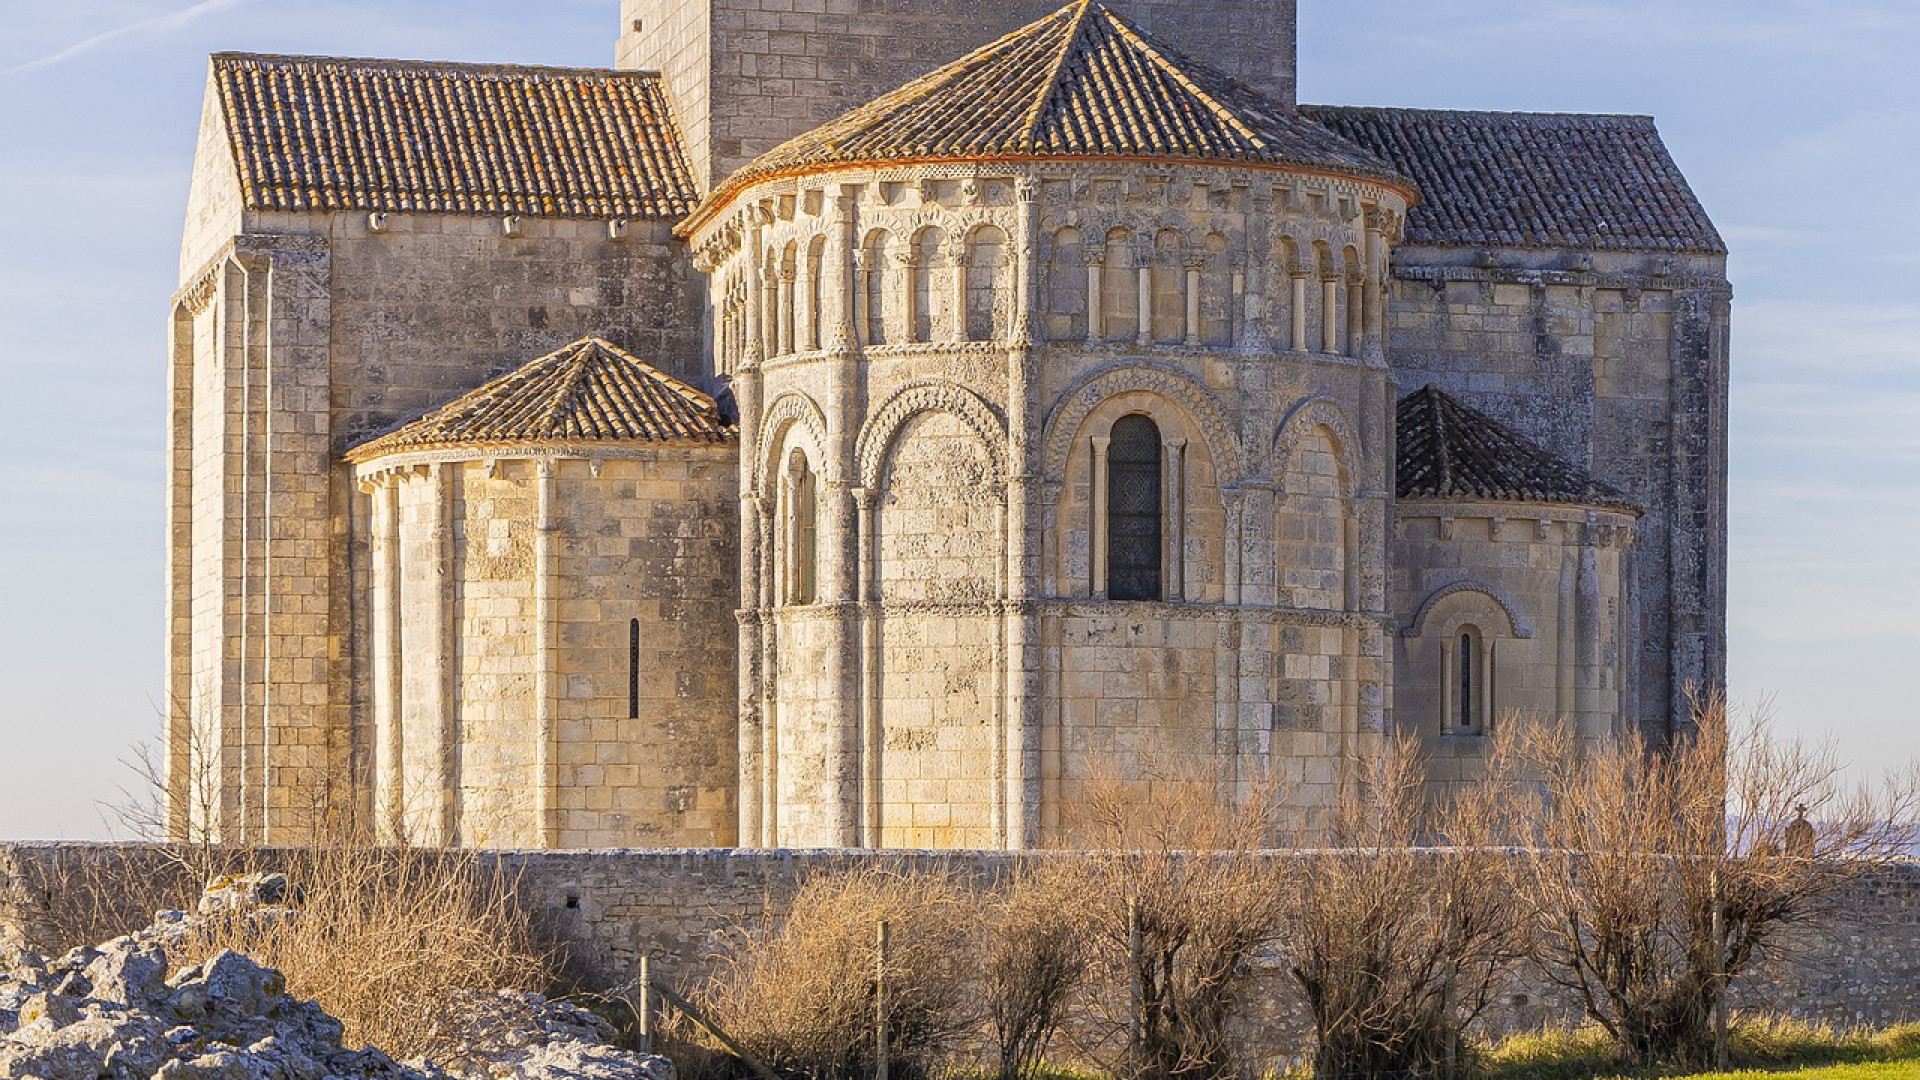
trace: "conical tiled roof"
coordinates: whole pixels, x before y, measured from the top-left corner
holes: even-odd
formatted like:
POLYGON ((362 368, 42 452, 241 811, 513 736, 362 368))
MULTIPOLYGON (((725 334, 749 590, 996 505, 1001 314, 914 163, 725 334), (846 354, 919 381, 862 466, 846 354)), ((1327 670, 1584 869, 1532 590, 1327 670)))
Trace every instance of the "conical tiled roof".
POLYGON ((349 461, 361 462, 394 453, 469 445, 519 445, 539 443, 676 443, 715 444, 733 441, 736 431, 709 396, 670 377, 606 341, 591 336, 531 362, 386 435, 361 444, 347 453, 349 461))
POLYGON ((1094 0, 1076 2, 764 154, 723 183, 705 205, 718 205, 741 186, 769 176, 855 163, 1062 157, 1218 161, 1305 167, 1381 178, 1411 190, 1413 186, 1384 161, 1219 72, 1179 56, 1094 0))
POLYGON ((1400 499, 1451 499, 1567 503, 1638 510, 1626 496, 1489 417, 1429 385, 1401 399, 1397 408, 1396 493, 1400 499))

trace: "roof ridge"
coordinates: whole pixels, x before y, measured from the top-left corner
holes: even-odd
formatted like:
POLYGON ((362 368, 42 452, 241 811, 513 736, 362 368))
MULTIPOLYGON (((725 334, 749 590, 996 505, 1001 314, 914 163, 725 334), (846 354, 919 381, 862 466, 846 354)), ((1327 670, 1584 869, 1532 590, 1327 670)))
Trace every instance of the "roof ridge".
POLYGON ((1041 94, 1037 96, 1027 121, 1022 144, 1029 152, 1036 148, 1039 130, 1048 112, 1048 107, 1060 92, 1060 78, 1079 38, 1088 14, 1095 5, 1095 0, 1078 0, 1078 9, 1070 19, 1059 53, 1047 71, 1041 94))
POLYGON ((1304 110, 1335 110, 1353 112, 1384 112, 1435 116, 1576 119, 1633 122, 1637 124, 1655 124, 1656 118, 1650 114, 1544 110, 1474 109, 1403 106, 1315 103, 1301 102, 1297 108, 1304 110))
POLYGON ((1161 71, 1202 101, 1217 118, 1238 132, 1254 146, 1263 150, 1268 148, 1267 142, 1214 94, 1194 81, 1179 64, 1174 63, 1171 55, 1157 46, 1143 33, 1122 16, 1102 5, 1100 10, 1109 19, 1116 31, 1131 41, 1152 60, 1161 71))
POLYGON ((260 62, 272 64, 309 64, 341 67, 356 66, 405 70, 444 71, 452 69, 475 74, 494 72, 528 75, 574 76, 591 75, 622 79, 637 78, 658 80, 663 74, 656 69, 634 69, 588 66, 583 67, 505 62, 310 54, 253 52, 228 50, 210 53, 210 61, 216 64, 231 62, 260 62))
POLYGON ((550 437, 558 434, 558 421, 571 407, 575 393, 586 375, 592 359, 597 353, 591 339, 584 339, 563 352, 557 367, 563 368, 563 381, 536 422, 550 437))

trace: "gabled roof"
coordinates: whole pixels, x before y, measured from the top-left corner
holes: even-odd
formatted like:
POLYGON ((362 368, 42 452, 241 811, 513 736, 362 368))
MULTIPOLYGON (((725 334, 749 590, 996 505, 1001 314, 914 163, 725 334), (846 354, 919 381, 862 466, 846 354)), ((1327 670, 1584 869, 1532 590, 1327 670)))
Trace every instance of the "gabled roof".
POLYGON ((760 178, 844 164, 1049 157, 1216 161, 1291 166, 1371 176, 1408 187, 1388 164, 1212 68, 1180 56, 1095 0, 1078 1, 766 153, 722 183, 709 204, 760 178))
POLYGON ((1488 416, 1429 385, 1402 398, 1397 405, 1396 495, 1402 499, 1445 499, 1564 503, 1638 510, 1624 494, 1542 448, 1488 416))
POLYGON ((1655 251, 1724 254, 1726 246, 1662 143, 1651 117, 1631 116, 1470 112, 1302 105, 1299 113, 1384 159, 1417 184, 1423 200, 1409 211, 1405 242, 1424 245, 1655 251))
POLYGON ((616 71, 218 53, 211 69, 247 207, 266 211, 351 210, 589 218, 672 219, 682 215, 698 200, 657 75, 616 71))
POLYGON ((607 443, 723 444, 737 436, 711 397, 668 376, 603 339, 589 337, 533 361, 392 432, 356 446, 346 454, 349 461, 359 463, 390 454, 459 446, 607 443))

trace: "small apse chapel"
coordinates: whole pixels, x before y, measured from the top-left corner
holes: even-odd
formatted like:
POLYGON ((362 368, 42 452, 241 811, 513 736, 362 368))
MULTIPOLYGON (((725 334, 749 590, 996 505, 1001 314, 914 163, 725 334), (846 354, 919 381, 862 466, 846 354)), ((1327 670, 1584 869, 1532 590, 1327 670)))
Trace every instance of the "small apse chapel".
POLYGON ((1491 729, 1520 715, 1564 717, 1594 740, 1633 727, 1660 737, 1686 722, 1687 692, 1723 678, 1728 287, 1723 244, 1646 118, 1297 105, 1293 3, 1270 0, 985 0, 977 3, 624 0, 616 67, 602 70, 229 54, 213 57, 171 323, 167 759, 173 826, 251 842, 299 840, 321 815, 417 842, 490 846, 1025 847, 1074 842, 1071 808, 1097 783, 1125 783, 1143 801, 1195 784, 1230 802, 1275 777, 1303 810, 1330 800, 1350 756, 1404 730, 1425 743, 1437 785, 1472 776, 1491 729))

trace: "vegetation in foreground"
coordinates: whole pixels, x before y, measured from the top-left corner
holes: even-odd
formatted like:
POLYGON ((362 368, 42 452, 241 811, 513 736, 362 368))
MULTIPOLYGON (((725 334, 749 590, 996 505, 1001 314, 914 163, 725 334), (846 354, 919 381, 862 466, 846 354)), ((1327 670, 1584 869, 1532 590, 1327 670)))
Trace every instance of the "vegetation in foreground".
POLYGON ((1468 1080, 1594 1080, 1598 1078, 1649 1078, 1687 1076, 1694 1080, 1735 1075, 1764 1075, 1788 1072, 1808 1080, 1836 1080, 1920 1076, 1920 1024, 1903 1024, 1880 1030, 1839 1031, 1830 1026, 1775 1016, 1741 1016, 1730 1027, 1728 1073, 1686 1073, 1649 1069, 1622 1072, 1615 1060, 1610 1036, 1599 1026, 1541 1031, 1509 1037, 1479 1056, 1468 1080))

